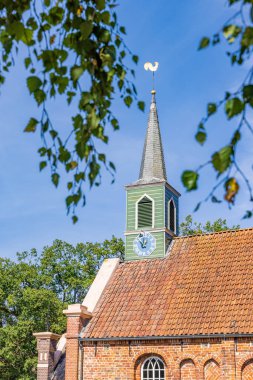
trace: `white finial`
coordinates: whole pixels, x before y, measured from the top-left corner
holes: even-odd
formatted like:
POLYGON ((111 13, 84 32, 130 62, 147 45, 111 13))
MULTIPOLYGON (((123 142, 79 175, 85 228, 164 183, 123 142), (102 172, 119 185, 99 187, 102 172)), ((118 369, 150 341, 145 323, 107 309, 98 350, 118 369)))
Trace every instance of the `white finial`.
POLYGON ((152 63, 148 62, 147 61, 144 65, 144 68, 147 72, 148 70, 153 72, 157 71, 159 64, 158 62, 154 62, 154 66, 152 63))

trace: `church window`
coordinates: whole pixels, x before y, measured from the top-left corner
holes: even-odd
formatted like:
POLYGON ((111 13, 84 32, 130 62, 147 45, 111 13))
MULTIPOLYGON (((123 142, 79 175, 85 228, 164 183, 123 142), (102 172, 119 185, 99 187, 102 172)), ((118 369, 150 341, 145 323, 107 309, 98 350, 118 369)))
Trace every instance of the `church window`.
POLYGON ((171 197, 171 199, 168 204, 168 225, 169 229, 173 232, 176 233, 176 207, 173 199, 171 197))
POLYGON ((142 199, 138 201, 137 206, 137 228, 144 228, 153 227, 153 200, 147 196, 145 194, 145 196, 141 198, 142 199))
POLYGON ((150 357, 143 363, 142 367, 141 380, 164 380, 165 378, 165 367, 163 362, 160 358, 156 357, 150 357))

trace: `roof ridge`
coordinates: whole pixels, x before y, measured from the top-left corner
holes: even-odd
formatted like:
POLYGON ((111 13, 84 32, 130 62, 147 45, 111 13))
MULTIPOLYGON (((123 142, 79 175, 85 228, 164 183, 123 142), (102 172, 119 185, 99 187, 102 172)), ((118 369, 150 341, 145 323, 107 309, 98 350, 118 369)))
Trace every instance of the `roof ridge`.
POLYGON ((200 233, 196 234, 188 235, 178 236, 174 236, 173 239, 181 239, 195 237, 200 237, 213 235, 218 234, 223 234, 236 232, 249 231, 253 231, 253 227, 249 227, 247 228, 229 229, 221 231, 211 232, 200 233))

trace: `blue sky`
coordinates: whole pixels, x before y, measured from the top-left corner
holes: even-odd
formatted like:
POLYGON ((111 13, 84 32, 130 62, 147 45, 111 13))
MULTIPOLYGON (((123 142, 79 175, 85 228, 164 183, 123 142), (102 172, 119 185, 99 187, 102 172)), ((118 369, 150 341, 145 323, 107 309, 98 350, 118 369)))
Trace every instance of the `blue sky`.
MULTIPOLYGON (((174 0, 147 1, 143 0, 122 1, 118 9, 120 22, 127 27, 126 41, 131 50, 139 55, 140 62, 137 68, 136 83, 140 98, 144 99, 149 107, 151 83, 150 74, 144 71, 143 64, 147 61, 158 61, 160 65, 156 80, 157 102, 165 155, 168 179, 175 188, 182 193, 180 205, 180 220, 192 212, 197 202, 205 197, 215 181, 215 173, 208 169, 204 171, 200 183, 200 190, 186 194, 179 179, 184 169, 196 167, 207 160, 215 148, 220 148, 227 143, 234 123, 227 123, 222 113, 209 123, 209 138, 204 148, 199 146, 194 140, 195 129, 200 119, 205 113, 206 102, 218 100, 226 90, 235 88, 247 72, 243 68, 231 68, 223 46, 201 52, 196 51, 201 36, 210 34, 216 31, 229 14, 224 2, 217 0, 185 0, 181 2, 174 0)), ((66 215, 64 200, 66 193, 63 184, 57 190, 51 185, 48 172, 38 173, 39 158, 36 153, 39 146, 39 136, 23 134, 23 129, 30 115, 37 112, 34 102, 29 96, 25 83, 24 72, 20 65, 16 65, 8 77, 0 97, 0 160, 1 164, 0 179, 1 196, 0 201, 0 256, 14 257, 17 251, 29 250, 34 247, 40 249, 57 238, 73 243, 84 241, 101 241, 114 235, 123 236, 125 225, 125 185, 137 180, 146 129, 148 106, 144 115, 135 106, 128 110, 119 100, 115 100, 114 109, 120 120, 121 128, 119 132, 110 133, 110 143, 106 151, 117 167, 116 183, 112 185, 108 174, 103 177, 102 186, 87 193, 87 206, 79 209, 79 221, 75 226, 66 215)), ((243 185, 235 207, 230 210, 225 204, 219 205, 206 202, 194 216, 197 221, 213 220, 219 217, 226 218, 229 224, 239 224, 243 227, 252 226, 252 220, 240 220, 244 212, 249 207, 247 190, 243 185)), ((61 100, 51 105, 50 111, 56 126, 62 129, 69 127, 71 111, 61 100)), ((253 152, 251 137, 246 134, 240 149, 240 161, 247 174, 252 177, 252 172, 250 158, 253 152)))

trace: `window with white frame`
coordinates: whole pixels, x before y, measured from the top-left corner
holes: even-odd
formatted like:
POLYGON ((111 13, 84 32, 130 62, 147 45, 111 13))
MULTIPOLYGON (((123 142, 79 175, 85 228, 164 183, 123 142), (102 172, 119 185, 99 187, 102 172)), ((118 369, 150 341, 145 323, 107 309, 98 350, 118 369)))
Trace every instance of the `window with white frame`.
POLYGON ((156 357, 148 357, 150 358, 146 359, 142 366, 141 373, 141 380, 165 380, 165 366, 163 362, 160 358, 156 357))
POLYGON ((174 198, 171 198, 168 204, 168 227, 172 232, 176 233, 176 208, 175 203, 173 199, 174 198))
POLYGON ((138 202, 137 205, 137 228, 145 228, 152 227, 153 225, 153 200, 145 194, 138 202))

